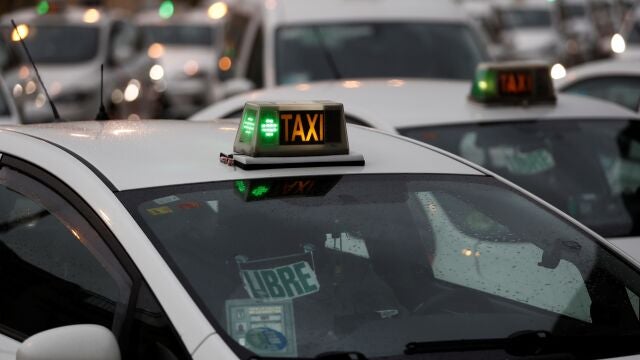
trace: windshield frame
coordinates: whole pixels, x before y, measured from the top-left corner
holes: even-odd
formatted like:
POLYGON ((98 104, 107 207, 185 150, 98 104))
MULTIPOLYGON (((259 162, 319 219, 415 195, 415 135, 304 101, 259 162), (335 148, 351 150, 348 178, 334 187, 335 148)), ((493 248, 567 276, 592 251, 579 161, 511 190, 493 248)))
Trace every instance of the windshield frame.
MULTIPOLYGON (((216 318, 199 293, 191 284, 189 278, 169 253, 161 240, 154 236, 153 231, 136 209, 145 201, 166 196, 170 194, 191 193, 199 191, 211 190, 211 186, 217 186, 225 183, 232 184, 235 180, 225 180, 200 183, 175 185, 129 190, 116 193, 117 197, 164 260, 205 317, 231 350, 241 359, 247 359, 257 357, 268 359, 271 357, 261 357, 249 349, 245 348, 236 341, 221 322, 216 318)), ((439 174, 428 173, 414 174, 396 173, 392 174, 348 174, 342 175, 351 177, 366 176, 406 176, 410 179, 420 177, 421 180, 450 180, 454 182, 465 182, 465 179, 473 179, 474 183, 488 184, 512 193, 555 218, 595 243, 594 245, 611 256, 640 277, 640 264, 628 255, 623 253, 598 235, 575 220, 534 195, 499 178, 491 176, 439 174)), ((406 354, 398 353, 386 358, 407 358, 406 354)), ((274 180, 290 178, 296 175, 268 178, 274 180)), ((522 305, 515 300, 505 298, 505 302, 511 302, 515 305, 522 305)), ((555 314, 560 318, 568 317, 564 314, 555 314)), ((550 310, 536 309, 544 313, 550 310)), ((290 359, 303 359, 303 357, 294 357, 290 359)), ((236 180, 246 180, 241 177, 236 180)), ((450 351, 455 355, 457 351, 450 351)), ((488 296, 497 296, 492 293, 488 296)), ((264 178, 250 180, 260 180, 264 178)))

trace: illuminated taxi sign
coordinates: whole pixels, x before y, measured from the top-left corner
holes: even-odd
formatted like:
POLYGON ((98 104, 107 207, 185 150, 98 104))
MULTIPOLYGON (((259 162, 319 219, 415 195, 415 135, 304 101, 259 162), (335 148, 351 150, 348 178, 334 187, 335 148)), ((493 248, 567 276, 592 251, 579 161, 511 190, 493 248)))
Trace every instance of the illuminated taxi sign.
POLYGON ((349 153, 346 125, 342 104, 328 101, 317 101, 313 102, 294 102, 290 103, 268 102, 250 102, 246 103, 239 128, 235 139, 234 152, 253 157, 284 157, 337 155, 349 153))
POLYGON ((545 103, 555 103, 556 98, 552 80, 550 74, 550 68, 547 64, 525 63, 485 63, 479 65, 476 72, 470 96, 472 100, 483 103, 492 104, 522 104, 545 103))

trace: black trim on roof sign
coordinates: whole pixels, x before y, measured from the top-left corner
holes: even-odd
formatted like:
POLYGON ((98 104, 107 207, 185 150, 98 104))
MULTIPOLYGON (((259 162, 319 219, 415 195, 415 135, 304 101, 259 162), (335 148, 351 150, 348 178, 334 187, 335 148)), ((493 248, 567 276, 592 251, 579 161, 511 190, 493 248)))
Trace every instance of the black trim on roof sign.
POLYGON ((10 131, 36 139, 43 141, 60 149, 71 155, 79 161, 95 174, 112 192, 116 193, 118 190, 112 182, 101 172, 93 165, 88 161, 76 153, 69 149, 63 146, 48 140, 39 137, 34 135, 10 129, 10 131))
POLYGON ((255 170, 272 169, 295 168, 320 167, 348 166, 365 166, 365 160, 355 160, 353 161, 331 162, 332 161, 322 162, 315 162, 287 163, 255 164, 245 164, 238 161, 234 161, 234 165, 244 170, 255 170))

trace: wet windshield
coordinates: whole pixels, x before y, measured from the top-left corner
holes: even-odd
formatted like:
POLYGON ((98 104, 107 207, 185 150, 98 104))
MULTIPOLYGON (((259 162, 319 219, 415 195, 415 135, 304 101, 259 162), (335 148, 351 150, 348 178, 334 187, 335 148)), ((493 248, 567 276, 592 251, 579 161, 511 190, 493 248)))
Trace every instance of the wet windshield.
POLYGON ((546 27, 551 26, 551 13, 549 10, 541 9, 509 9, 501 11, 501 17, 505 27, 510 28, 546 27))
MULTIPOLYGON (((28 35, 25 40, 35 63, 72 63, 88 61, 96 57, 97 55, 99 43, 99 28, 86 26, 60 25, 39 25, 30 27, 28 35)), ((14 48, 18 51, 22 52, 23 50, 18 43, 14 43, 14 48)))
POLYGON ((515 122, 406 129, 401 132, 410 137, 433 144, 464 157, 515 182, 562 210, 605 237, 640 236, 640 123, 636 121, 606 119, 599 121, 563 121, 515 122))
POLYGON ((639 277, 632 269, 582 232, 491 178, 478 176, 412 175, 349 175, 313 177, 245 180, 127 191, 118 195, 203 308, 217 328, 230 336, 241 358, 253 353, 268 357, 312 357, 327 351, 358 351, 370 357, 402 355, 406 344, 415 341, 503 338, 520 330, 538 329, 561 335, 604 333, 615 336, 638 328, 639 277))
POLYGON ((451 24, 413 23, 372 23, 370 24, 343 24, 312 26, 291 26, 282 28, 277 32, 276 46, 277 80, 279 84, 286 84, 320 80, 348 78, 395 77, 431 78, 471 79, 477 63, 487 59, 482 43, 468 26, 451 24))
POLYGON ((187 45, 210 46, 214 44, 215 32, 216 31, 213 27, 209 26, 183 25, 163 25, 161 26, 146 26, 142 28, 145 37, 145 41, 149 44, 154 43, 158 43, 174 45, 187 45))

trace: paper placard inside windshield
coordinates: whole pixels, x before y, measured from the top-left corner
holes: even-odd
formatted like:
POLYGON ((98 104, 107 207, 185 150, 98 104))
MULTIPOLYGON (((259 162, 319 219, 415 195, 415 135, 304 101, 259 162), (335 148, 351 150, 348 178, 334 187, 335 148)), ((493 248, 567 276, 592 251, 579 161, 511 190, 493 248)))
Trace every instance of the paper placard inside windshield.
POLYGON ((241 345, 261 356, 276 356, 280 357, 291 356, 297 356, 297 350, 293 308, 291 301, 271 302, 267 303, 251 299, 234 299, 226 301, 227 330, 231 337, 241 345))
POLYGON ((274 268, 268 268, 252 270, 241 270, 241 274, 245 287, 251 298, 265 300, 275 300, 292 299, 318 292, 320 288, 315 272, 308 261, 300 261, 295 263, 274 268))
POLYGON ((286 145, 324 144, 325 140, 325 118, 324 111, 282 111, 279 113, 280 125, 280 145, 286 145))

